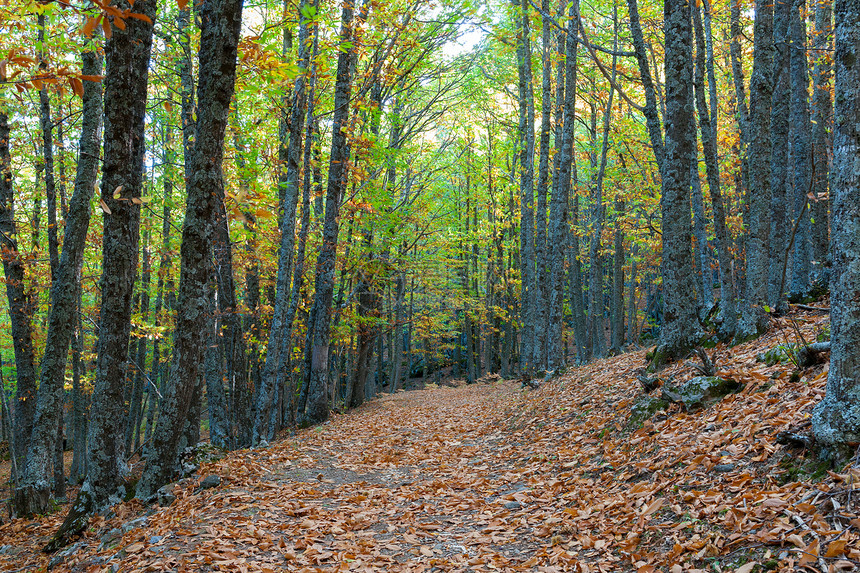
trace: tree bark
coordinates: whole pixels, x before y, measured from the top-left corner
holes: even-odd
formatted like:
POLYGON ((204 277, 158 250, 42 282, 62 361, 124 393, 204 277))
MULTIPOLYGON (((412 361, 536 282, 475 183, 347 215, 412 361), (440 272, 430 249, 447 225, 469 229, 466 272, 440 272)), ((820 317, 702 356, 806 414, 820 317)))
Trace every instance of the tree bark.
POLYGON ((791 283, 789 289, 791 299, 799 301, 806 295, 809 289, 809 276, 811 256, 810 249, 810 216, 806 206, 807 196, 812 190, 811 180, 812 172, 811 130, 808 87, 809 83, 807 64, 807 46, 805 16, 806 8, 804 0, 795 0, 790 9, 790 18, 789 22, 791 47, 789 60, 791 92, 790 112, 792 132, 791 136, 793 167, 793 200, 786 204, 793 204, 793 217, 796 222, 796 231, 793 250, 791 283))
MULTIPOLYGON (((328 386, 328 358, 330 342, 330 317, 333 295, 339 224, 339 213, 340 201, 347 183, 347 165, 350 156, 348 126, 350 98, 354 65, 353 61, 357 56, 354 31, 354 6, 347 2, 343 8, 341 18, 341 50, 338 55, 336 76, 332 138, 323 230, 323 242, 317 259, 314 303, 311 312, 313 323, 309 324, 308 341, 310 345, 310 365, 307 378, 307 402, 302 416, 306 423, 317 424, 326 421, 329 415, 328 386)), ((368 7, 365 1, 360 11, 359 19, 365 21, 368 7)))
MULTIPOLYGON (((731 238, 726 221, 726 211, 722 195, 716 139, 716 127, 717 117, 712 114, 717 105, 715 99, 716 93, 715 88, 711 90, 711 114, 708 114, 705 100, 704 79, 702 72, 705 66, 705 54, 701 51, 701 46, 710 44, 703 31, 698 9, 693 7, 693 21, 695 29, 697 50, 696 55, 696 69, 695 96, 709 193, 712 205, 714 229, 717 243, 717 252, 720 269, 720 302, 723 321, 720 328, 721 337, 729 338, 735 335, 737 317, 732 269, 731 238)), ((711 71, 713 66, 712 61, 708 67, 709 82, 713 82, 711 71)))
POLYGON ((832 68, 828 49, 832 32, 832 2, 821 0, 815 3, 815 18, 813 86, 812 108, 813 120, 812 136, 813 158, 813 191, 815 199, 812 206, 812 226, 811 230, 812 258, 822 266, 829 254, 829 201, 828 197, 830 168, 830 158, 832 154, 832 107, 830 87, 830 80, 832 68))
POLYGON ((747 162, 749 166, 749 190, 748 194, 749 214, 747 220, 749 230, 746 239, 745 299, 742 306, 736 339, 740 341, 757 335, 766 329, 761 313, 761 306, 768 301, 768 279, 771 192, 770 181, 770 152, 771 148, 770 117, 773 89, 772 74, 774 58, 773 39, 774 9, 771 0, 756 0, 755 7, 753 70, 750 82, 750 104, 748 126, 746 137, 747 162))
MULTIPOLYGON (((560 142, 554 172, 554 186, 551 204, 550 219, 551 248, 550 267, 549 326, 547 340, 547 369, 554 370, 565 364, 565 351, 563 341, 563 306, 565 250, 572 241, 574 251, 571 256, 577 261, 576 268, 571 267, 570 273, 580 280, 578 264, 578 241, 575 228, 571 234, 568 224, 568 208, 575 178, 574 136, 576 117, 577 43, 579 20, 579 1, 575 0, 568 6, 568 27, 564 42, 564 73, 556 88, 560 94, 556 101, 561 102, 562 124, 557 135, 560 142)), ((575 331, 579 328, 583 309, 573 304, 575 331)), ((581 301, 581 281, 570 297, 581 301)), ((562 38, 559 34, 558 51, 562 49, 562 38)))
MULTIPOLYGON (((105 46, 107 67, 104 82, 104 161, 102 174, 101 201, 104 214, 101 292, 102 301, 99 324, 97 370, 89 423, 88 477, 62 526, 49 545, 52 549, 62 545, 69 536, 77 533, 86 526, 87 516, 107 502, 109 497, 117 492, 127 473, 123 437, 126 410, 122 398, 126 379, 133 285, 138 259, 139 226, 144 150, 144 122, 150 53, 156 8, 156 0, 136 0, 133 10, 149 20, 129 19, 122 30, 115 26, 105 46)), ((120 2, 119 9, 131 8, 126 2, 120 2)))
POLYGON ((772 101, 770 115, 770 139, 771 143, 770 168, 770 185, 771 195, 769 212, 770 216, 769 232, 768 295, 766 302, 770 308, 783 310, 785 305, 784 289, 782 283, 782 270, 785 264, 786 250, 788 243, 788 231, 791 227, 791 215, 788 210, 789 198, 788 188, 789 131, 790 86, 789 67, 789 22, 792 0, 776 0, 774 4, 773 35, 774 40, 773 79, 772 101))
POLYGON ((857 167, 857 150, 860 146, 860 0, 837 0, 835 4, 835 99, 832 185, 833 201, 833 276, 831 285, 831 355, 825 398, 813 409, 812 424, 814 435, 823 452, 840 464, 851 457, 860 439, 860 379, 856 376, 860 368, 860 302, 857 297, 860 286, 860 220, 856 217, 860 206, 860 171, 857 167))
POLYGON ((188 182, 186 212, 182 236, 180 277, 171 375, 164 396, 161 412, 149 447, 146 451, 146 464, 138 486, 137 496, 147 498, 175 475, 180 435, 200 379, 199 374, 206 320, 205 286, 211 273, 209 262, 213 245, 215 215, 222 207, 224 137, 235 81, 237 49, 241 26, 242 0, 209 0, 203 3, 201 14, 200 67, 198 88, 199 108, 196 126, 194 147, 188 167, 191 176, 188 182))
POLYGON ((688 270, 692 267, 691 240, 691 221, 690 186, 691 164, 694 158, 693 139, 694 133, 692 92, 692 38, 690 5, 688 0, 666 0, 664 7, 665 36, 666 118, 665 161, 663 172, 661 207, 662 215, 662 264, 664 299, 664 318, 660 341, 654 363, 658 365, 674 359, 682 358, 697 342, 698 331, 695 307, 695 288, 693 276, 688 270))
POLYGON ((533 359, 534 354, 536 310, 535 305, 536 287, 534 237, 534 208, 533 204, 534 190, 534 96, 531 61, 529 14, 529 0, 521 0, 519 14, 519 31, 516 51, 518 75, 519 120, 520 206, 520 240, 521 286, 520 309, 521 324, 520 359, 520 370, 526 374, 531 374, 534 368, 533 359))

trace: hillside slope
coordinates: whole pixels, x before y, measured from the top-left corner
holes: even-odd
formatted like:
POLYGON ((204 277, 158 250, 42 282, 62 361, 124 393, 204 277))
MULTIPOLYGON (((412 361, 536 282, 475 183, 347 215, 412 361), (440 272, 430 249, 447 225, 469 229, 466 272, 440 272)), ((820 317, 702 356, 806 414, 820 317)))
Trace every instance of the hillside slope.
MULTIPOLYGON (((524 390, 515 381, 433 388, 388 396, 262 450, 240 451, 201 466, 200 473, 175 485, 176 501, 167 507, 144 508, 134 501, 118 506, 109 518, 95 518, 85 537, 61 554, 47 557, 37 551, 62 518, 62 511, 36 522, 19 520, 0 526, 0 570, 35 572, 53 560, 53 571, 581 571, 740 571, 775 570, 850 571, 860 565, 860 523, 855 482, 860 470, 826 472, 800 448, 776 444, 780 431, 808 432, 807 418, 824 391, 826 364, 804 371, 798 381, 789 380, 793 364, 760 364, 754 356, 781 343, 812 339, 826 327, 820 315, 806 314, 778 320, 769 336, 734 348, 717 347, 715 362, 719 373, 744 383, 744 389, 704 409, 686 414, 676 403, 638 426, 629 424, 631 406, 643 390, 635 374, 645 363, 644 350, 606 359, 571 371, 534 390, 524 390), (220 476, 220 486, 199 488, 202 477, 220 476)), ((683 381, 695 375, 691 364, 676 364, 659 373, 663 380, 683 381)))

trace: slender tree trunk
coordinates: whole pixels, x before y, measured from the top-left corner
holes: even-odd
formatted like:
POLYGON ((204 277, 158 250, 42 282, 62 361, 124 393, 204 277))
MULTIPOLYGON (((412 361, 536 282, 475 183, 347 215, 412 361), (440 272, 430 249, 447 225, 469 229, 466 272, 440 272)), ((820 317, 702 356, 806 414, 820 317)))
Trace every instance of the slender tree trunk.
POLYGON ((136 492, 140 498, 148 497, 175 475, 179 441, 183 425, 191 408, 195 391, 199 392, 202 351, 206 319, 205 285, 210 275, 209 259, 213 245, 215 216, 222 208, 224 135, 234 90, 237 48, 241 26, 242 0, 211 0, 203 4, 201 13, 200 68, 198 89, 199 105, 193 152, 187 166, 191 176, 188 182, 188 196, 182 237, 181 268, 171 377, 165 390, 161 412, 149 447, 146 451, 146 464, 136 492))
POLYGON ((697 307, 705 311, 709 310, 713 300, 713 294, 711 284, 707 234, 707 222, 706 218, 697 157, 691 163, 691 197, 693 212, 693 228, 695 240, 694 255, 694 271, 699 280, 697 286, 697 307))
MULTIPOLYGON (((341 49, 338 58, 335 86, 333 126, 322 246, 317 260, 314 303, 311 311, 313 323, 309 324, 310 364, 307 379, 307 402, 303 417, 309 424, 323 423, 329 416, 328 387, 328 358, 330 342, 330 314, 333 294, 339 225, 339 210, 341 198, 347 183, 347 163, 349 159, 348 129, 349 107, 352 83, 353 61, 357 56, 354 33, 354 7, 348 3, 343 6, 341 18, 341 49)), ((368 3, 363 3, 359 17, 362 21, 366 19, 368 3)))
MULTIPOLYGON (((13 502, 13 513, 24 516, 45 512, 49 505, 52 462, 54 466, 54 491, 59 496, 64 495, 65 480, 62 456, 63 408, 65 399, 64 376, 69 345, 76 323, 75 316, 78 308, 77 289, 90 214, 90 200, 93 194, 97 167, 100 103, 100 88, 95 92, 90 88, 89 99, 84 101, 85 113, 81 145, 82 154, 93 153, 94 157, 84 157, 79 164, 78 178, 69 216, 63 257, 52 266, 52 302, 44 356, 42 362, 40 386, 31 440, 22 482, 15 492, 13 502)), ((43 129, 48 130, 43 139, 49 200, 49 222, 53 216, 53 233, 49 228, 49 244, 52 260, 57 253, 56 224, 56 202, 54 190, 50 113, 47 94, 43 89, 41 114, 43 129)), ((101 69, 98 60, 93 63, 88 61, 91 67, 101 69)), ((44 28, 44 16, 40 16, 40 23, 44 28)))
MULTIPOLYGON (((39 91, 40 109, 39 118, 42 135, 42 157, 44 169, 48 224, 47 232, 50 268, 52 281, 56 278, 59 262, 59 251, 58 236, 55 175, 53 151, 53 130, 50 100, 47 87, 43 86, 39 91)), ((41 72, 47 70, 47 62, 44 50, 44 44, 46 40, 46 19, 44 13, 39 13, 38 18, 38 41, 41 47, 38 51, 39 67, 41 72)))
MULTIPOLYGON (((701 49, 701 45, 706 45, 710 51, 710 39, 706 39, 701 24, 698 8, 694 7, 692 11, 697 44, 696 65, 695 96, 709 193, 712 206, 714 226, 720 270, 720 301, 723 320, 720 330, 724 338, 731 338, 736 331, 737 317, 732 269, 731 239, 726 222, 726 212, 722 195, 716 141, 716 125, 717 117, 713 114, 716 107, 716 96, 715 87, 711 83, 711 114, 707 114, 707 107, 705 101, 704 79, 702 71, 705 66, 705 59, 701 49)), ((713 82, 711 76, 712 60, 708 65, 709 82, 713 82)))
POLYGON ((547 344, 549 311, 548 304, 550 297, 549 290, 550 266, 547 239, 547 200, 549 181, 550 128, 551 124, 552 98, 551 74, 552 76, 550 23, 548 15, 549 11, 549 0, 542 0, 542 10, 544 14, 542 18, 542 74, 541 123, 539 141, 539 165, 538 170, 534 249, 536 268, 535 297, 535 338, 532 361, 537 372, 547 368, 547 344))
POLYGON ((832 107, 830 87, 830 80, 832 68, 828 49, 832 32, 832 3, 826 0, 818 0, 815 4, 815 19, 813 89, 812 107, 813 121, 812 135, 813 141, 813 192, 816 199, 812 205, 812 227, 811 232, 812 256, 821 266, 829 256, 829 218, 828 207, 830 203, 828 196, 830 169, 830 158, 832 154, 832 107))
MULTIPOLYGON (((567 219, 567 212, 575 178, 575 166, 574 137, 576 118, 577 41, 579 21, 579 1, 575 0, 568 7, 568 26, 565 41, 564 76, 559 75, 560 80, 556 89, 564 95, 556 99, 562 103, 562 123, 560 135, 560 148, 556 156, 558 161, 554 167, 554 187, 550 211, 551 259, 549 309, 549 326, 547 340, 547 368, 554 371, 565 364, 565 354, 563 342, 563 329, 564 315, 563 310, 565 249, 572 240, 572 257, 578 262, 578 240, 575 230, 571 234, 567 219)), ((574 329, 577 334, 583 310, 574 303, 574 329)), ((579 270, 577 265, 569 270, 579 280, 579 270)), ((577 294, 571 293, 571 298, 579 297, 581 303, 581 283, 577 294)), ((558 48, 561 52, 561 36, 558 37, 558 48)))
POLYGON ((640 78, 645 94, 646 101, 643 111, 651 144, 659 170, 662 174, 665 154, 664 150, 662 130, 657 107, 656 93, 647 57, 646 45, 644 41, 638 10, 637 0, 627 0, 629 16, 629 23, 635 55, 640 73, 640 78))
POLYGON ((36 407, 36 381, 35 362, 32 338, 32 322, 33 306, 30 294, 26 291, 24 281, 25 276, 24 263, 18 249, 15 219, 13 179, 9 146, 10 132, 7 113, 0 111, 0 244, 2 255, 16 369, 16 392, 14 408, 13 452, 20 470, 24 470, 36 407))
POLYGON ((768 267, 768 297, 766 301, 770 308, 784 310, 785 297, 782 281, 782 270, 785 265, 786 249, 788 244, 791 216, 787 208, 789 201, 788 187, 789 132, 790 81, 789 70, 789 22, 792 0, 776 0, 774 4, 774 19, 773 28, 774 46, 772 103, 770 114, 770 139, 771 143, 770 168, 770 187, 771 191, 769 244, 770 253, 768 267))
MULTIPOLYGON (((254 424, 254 442, 272 439, 277 428, 272 424, 272 410, 278 388, 282 386, 282 379, 289 350, 290 331, 286 329, 285 319, 289 306, 291 268, 294 253, 296 213, 299 191, 299 178, 302 159, 302 137, 306 119, 307 94, 306 89, 307 79, 303 73, 296 78, 294 92, 288 121, 282 118, 282 131, 289 131, 288 142, 284 153, 282 170, 279 176, 279 192, 283 194, 281 226, 281 237, 276 288, 276 300, 267 347, 266 362, 260 392, 256 399, 256 414, 254 424)), ((307 69, 311 52, 309 40, 310 21, 304 14, 310 5, 307 0, 303 0, 299 8, 299 69, 307 69)))
POLYGON ((790 109, 792 133, 793 185, 793 201, 785 204, 793 204, 793 214, 796 230, 793 247, 791 283, 789 289, 792 300, 801 300, 809 291, 809 276, 811 256, 810 247, 810 216, 806 206, 807 196, 812 190, 811 178, 813 173, 811 142, 811 131, 808 86, 806 23, 805 25, 806 5, 805 0, 794 0, 789 21, 791 44, 789 64, 790 71, 791 97, 790 109))
POLYGON ((667 0, 664 7, 666 66, 666 121, 665 162, 663 172, 661 207, 662 215, 662 266, 664 298, 664 316, 660 344, 656 352, 654 363, 658 365, 684 356, 697 341, 698 334, 695 307, 695 287, 692 274, 688 271, 692 266, 692 256, 690 248, 691 230, 690 178, 692 162, 694 158, 694 133, 692 94, 692 36, 690 3, 686 0, 667 0))
POLYGON ((83 367, 81 357, 83 350, 83 338, 84 334, 82 325, 81 300, 82 289, 80 274, 76 281, 76 310, 75 329, 71 343, 72 349, 72 391, 73 413, 73 456, 69 474, 70 482, 74 484, 79 484, 84 480, 86 473, 86 465, 87 451, 86 444, 87 422, 87 396, 82 389, 81 378, 83 367))
POLYGON ((623 293, 624 281, 624 235, 621 225, 621 221, 624 215, 624 201, 616 194, 615 200, 614 229, 613 283, 611 310, 611 348, 613 353, 620 354, 624 345, 624 297, 623 293))
POLYGON ((746 143, 750 185, 748 194, 749 212, 747 226, 749 230, 746 240, 746 289, 736 339, 741 340, 754 336, 766 329, 759 305, 766 304, 768 299, 769 236, 771 195, 770 180, 770 152, 771 148, 770 117, 773 90, 772 75, 774 57, 773 34, 774 9, 771 0, 756 0, 755 7, 753 71, 750 82, 750 109, 746 143))
POLYGON ((520 302, 521 331, 520 354, 520 371, 529 376, 534 369, 533 358, 534 354, 536 313, 535 302, 536 289, 534 231, 534 208, 533 204, 534 190, 534 97, 531 62, 529 14, 529 0, 521 0, 520 5, 519 24, 520 28, 516 51, 518 72, 519 120, 520 204, 521 293, 520 302))
POLYGON ((837 0, 835 4, 835 94, 832 186, 833 192, 833 276, 831 284, 831 356, 825 397, 813 410, 812 427, 817 442, 825 454, 833 458, 839 465, 852 457, 860 438, 860 380, 856 374, 860 369, 860 305, 857 298, 860 285, 860 220, 857 216, 860 205, 860 172, 857 168, 857 150, 860 146, 860 33, 860 2, 856 0, 837 0))
MULTIPOLYGON (((101 190, 101 202, 104 213, 101 297, 96 378, 89 420, 88 445, 88 476, 65 521, 48 547, 56 548, 85 527, 88 515, 101 506, 118 490, 127 473, 123 437, 125 409, 122 399, 126 379, 133 285, 138 259, 139 226, 144 154, 144 121, 150 53, 156 8, 156 0, 136 0, 133 10, 150 20, 130 19, 122 30, 114 26, 105 48, 107 67, 104 82, 104 159, 101 190)), ((125 2, 120 2, 119 9, 130 8, 125 2)))
MULTIPOLYGON (((137 351, 134 364, 135 374, 125 433, 125 450, 130 454, 134 451, 132 448, 135 434, 140 425, 142 418, 142 410, 145 370, 147 342, 148 338, 145 333, 140 333, 137 343, 137 351)), ((149 293, 151 273, 149 241, 151 232, 147 229, 144 233, 142 252, 141 269, 140 304, 139 313, 144 321, 148 320, 150 301, 149 293)))

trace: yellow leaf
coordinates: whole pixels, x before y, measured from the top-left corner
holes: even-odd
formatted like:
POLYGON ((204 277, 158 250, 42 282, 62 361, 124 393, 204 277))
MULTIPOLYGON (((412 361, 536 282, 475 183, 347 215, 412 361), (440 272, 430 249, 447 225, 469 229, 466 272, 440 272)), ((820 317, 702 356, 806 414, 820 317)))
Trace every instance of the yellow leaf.
POLYGON ((113 193, 113 198, 115 199, 119 199, 123 190, 123 186, 121 185, 120 185, 115 188, 115 189, 113 193))

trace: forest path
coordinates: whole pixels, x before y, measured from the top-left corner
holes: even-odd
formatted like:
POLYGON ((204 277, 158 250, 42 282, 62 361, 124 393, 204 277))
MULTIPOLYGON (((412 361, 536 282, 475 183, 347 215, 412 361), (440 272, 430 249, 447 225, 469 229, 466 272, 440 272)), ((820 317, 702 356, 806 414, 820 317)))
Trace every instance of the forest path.
MULTIPOLYGON (((768 335, 745 345, 713 351, 720 375, 744 382, 744 389, 702 410, 685 412, 675 403, 639 425, 629 423, 631 408, 643 396, 635 372, 644 365, 644 351, 608 358, 572 370, 535 390, 523 390, 517 381, 432 388, 385 396, 265 448, 233 452, 173 486, 176 501, 166 507, 143 508, 137 500, 115 506, 110 517, 95 517, 83 538, 59 555, 46 557, 38 551, 63 517, 63 510, 36 521, 16 520, 0 526, 0 571, 36 571, 53 561, 53 571, 195 571, 273 572, 278 571, 634 571, 735 571, 749 573, 755 564, 778 570, 850 571, 860 569, 860 522, 857 518, 860 468, 827 473, 800 449, 777 444, 780 431, 807 432, 810 411, 824 394, 826 363, 801 372, 800 380, 791 379, 791 363, 758 363, 755 355, 793 338, 798 321, 806 341, 823 329, 820 317, 782 319, 768 335), (222 478, 219 486, 203 489, 198 485, 209 474, 222 478)), ((670 366, 659 374, 663 380, 679 382, 696 375, 689 361, 670 366)))

